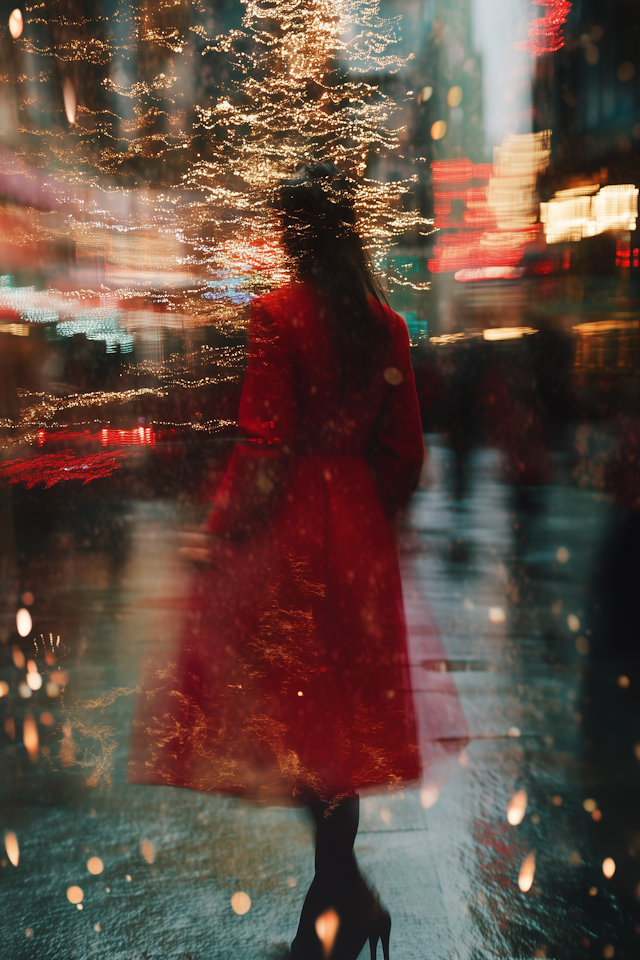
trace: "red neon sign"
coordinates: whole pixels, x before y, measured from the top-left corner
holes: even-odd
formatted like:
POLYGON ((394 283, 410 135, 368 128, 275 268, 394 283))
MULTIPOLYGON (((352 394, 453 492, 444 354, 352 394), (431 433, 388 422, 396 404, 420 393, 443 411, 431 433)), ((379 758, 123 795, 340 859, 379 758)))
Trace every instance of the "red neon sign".
POLYGON ((529 25, 528 35, 530 39, 516 43, 516 48, 528 51, 534 56, 539 56, 560 50, 564 44, 562 28, 568 17, 571 7, 569 0, 532 0, 532 3, 547 8, 547 12, 545 16, 533 20, 529 25))

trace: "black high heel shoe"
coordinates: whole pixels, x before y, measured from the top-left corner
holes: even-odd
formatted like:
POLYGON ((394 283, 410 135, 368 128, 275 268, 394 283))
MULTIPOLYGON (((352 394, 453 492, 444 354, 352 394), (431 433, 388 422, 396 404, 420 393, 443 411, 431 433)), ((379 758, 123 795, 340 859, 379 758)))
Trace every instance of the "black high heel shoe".
POLYGON ((296 937, 291 946, 291 960, 355 960, 368 940, 371 960, 377 960, 377 942, 382 941, 383 960, 389 960, 389 948, 391 921, 389 913, 381 903, 377 892, 372 890, 363 881, 360 890, 347 900, 343 897, 334 898, 317 896, 317 890, 310 889, 311 896, 307 898, 296 937), (316 930, 316 921, 325 911, 331 909, 337 912, 340 923, 335 940, 327 955, 316 930))
POLYGON ((383 960, 389 960, 389 946, 391 926, 391 919, 389 913, 381 903, 377 892, 365 886, 365 895, 358 905, 348 905, 342 917, 334 948, 329 955, 329 960, 355 960, 368 940, 370 949, 371 960, 376 960, 378 940, 382 941, 383 960))
POLYGON ((377 915, 374 920, 373 929, 371 929, 368 937, 369 941, 371 960, 377 960, 377 945, 379 939, 382 942, 383 960, 389 960, 389 946, 391 926, 391 919, 389 913, 381 904, 379 898, 377 898, 377 915))

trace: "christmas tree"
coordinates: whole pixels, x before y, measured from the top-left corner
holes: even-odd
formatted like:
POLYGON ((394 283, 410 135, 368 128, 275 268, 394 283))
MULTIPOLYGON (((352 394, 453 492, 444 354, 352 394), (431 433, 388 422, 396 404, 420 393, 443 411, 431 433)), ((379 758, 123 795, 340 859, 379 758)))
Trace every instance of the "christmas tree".
POLYGON ((104 258, 153 271, 187 269, 220 283, 206 310, 208 321, 227 318, 240 293, 279 283, 287 276, 270 205, 274 186, 301 162, 331 159, 359 184, 358 205, 362 232, 377 259, 407 231, 420 231, 428 225, 404 203, 412 178, 386 184, 366 176, 373 160, 400 147, 391 121, 396 104, 379 89, 380 73, 399 70, 404 63, 390 52, 397 37, 398 21, 380 19, 377 0, 245 0, 243 17, 233 25, 233 9, 209 8, 199 0, 164 3, 81 5, 70 0, 64 5, 39 4, 26 9, 23 32, 18 38, 2 37, 14 69, 5 77, 5 104, 12 87, 18 94, 18 115, 4 110, 4 141, 24 160, 43 169, 60 184, 73 185, 71 212, 62 230, 80 249, 104 247, 104 258), (135 245, 131 229, 146 231, 146 243, 135 245))

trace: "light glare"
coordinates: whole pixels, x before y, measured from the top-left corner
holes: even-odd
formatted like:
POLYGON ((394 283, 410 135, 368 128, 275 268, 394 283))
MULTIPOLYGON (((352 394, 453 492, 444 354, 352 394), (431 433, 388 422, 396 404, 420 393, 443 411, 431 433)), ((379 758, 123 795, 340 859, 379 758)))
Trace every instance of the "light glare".
POLYGON ((433 786, 428 786, 420 789, 420 798, 421 804, 424 809, 430 809, 437 801, 439 797, 439 791, 437 787, 433 786))
POLYGON ((520 790, 513 796, 509 802, 507 810, 507 819, 510 825, 517 825, 521 823, 525 816, 527 805, 527 794, 525 790, 520 790))
POLYGON ((251 906, 251 898, 244 892, 241 891, 234 893, 231 899, 231 905, 236 914, 243 915, 247 913, 251 906))
POLYGON ((334 909, 329 909, 317 918, 315 926, 316 932, 322 944, 324 957, 328 959, 333 948, 340 924, 340 918, 334 909))
POLYGON ((29 612, 25 607, 18 610, 16 617, 16 623, 18 634, 22 637, 28 636, 32 629, 32 619, 29 612))
POLYGON ((522 864, 518 878, 518 883, 519 889, 523 892, 528 892, 532 886, 535 874, 535 868, 536 864, 535 851, 531 851, 526 857, 522 864))
POLYGON ((15 8, 10 14, 8 23, 11 36, 14 39, 18 39, 21 35, 23 31, 23 17, 20 8, 15 8))
POLYGON ((16 835, 12 830, 5 833, 5 849, 8 857, 13 866, 17 868, 19 861, 19 847, 16 835))

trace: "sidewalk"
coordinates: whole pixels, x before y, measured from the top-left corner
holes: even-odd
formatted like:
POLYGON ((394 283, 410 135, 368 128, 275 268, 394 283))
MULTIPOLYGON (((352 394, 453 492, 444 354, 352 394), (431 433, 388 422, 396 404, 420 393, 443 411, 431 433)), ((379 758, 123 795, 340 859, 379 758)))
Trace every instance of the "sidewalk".
MULTIPOLYGON (((468 488, 455 497, 449 451, 436 439, 430 445, 429 485, 415 496, 404 562, 408 590, 421 589, 439 625, 472 738, 435 804, 424 810, 418 790, 406 791, 402 798, 365 797, 356 849, 363 868, 389 908, 393 922, 391 949, 393 960, 473 960, 486 957, 570 957, 591 955, 581 942, 587 937, 599 957, 616 922, 616 907, 597 858, 589 851, 594 822, 585 810, 580 698, 585 664, 566 621, 569 614, 584 618, 587 575, 605 518, 605 508, 593 494, 567 487, 544 487, 520 499, 502 483, 496 455, 488 450, 474 454, 468 488), (505 817, 510 796, 524 787, 530 799, 521 825, 510 827, 505 817), (531 892, 521 893, 516 882, 523 858, 533 849, 538 859, 531 892), (567 548, 569 561, 561 565, 556 551, 567 548)), ((16 832, 20 846, 20 865, 0 867, 1 958, 59 960, 107 957, 111 960, 205 960, 277 958, 294 935, 300 906, 312 877, 312 831, 303 811, 277 808, 258 809, 241 802, 179 790, 125 784, 126 745, 137 674, 149 636, 168 644, 179 621, 180 571, 174 554, 180 511, 165 504, 131 504, 127 506, 131 543, 122 567, 114 573, 99 554, 88 564, 70 551, 64 588, 51 572, 39 588, 65 590, 57 599, 74 637, 67 660, 70 682, 55 721, 70 723, 76 762, 56 775, 45 757, 3 788, 2 828, 16 832), (229 903, 237 890, 249 894, 252 908, 239 917, 229 903), (98 767, 105 778, 110 766, 111 788, 83 786, 98 767), (83 889, 82 911, 68 901, 66 891, 73 884, 83 889), (85 864, 93 855, 103 860, 104 872, 92 877, 85 864)), ((20 750, 6 738, 3 749, 14 770, 20 750)))

